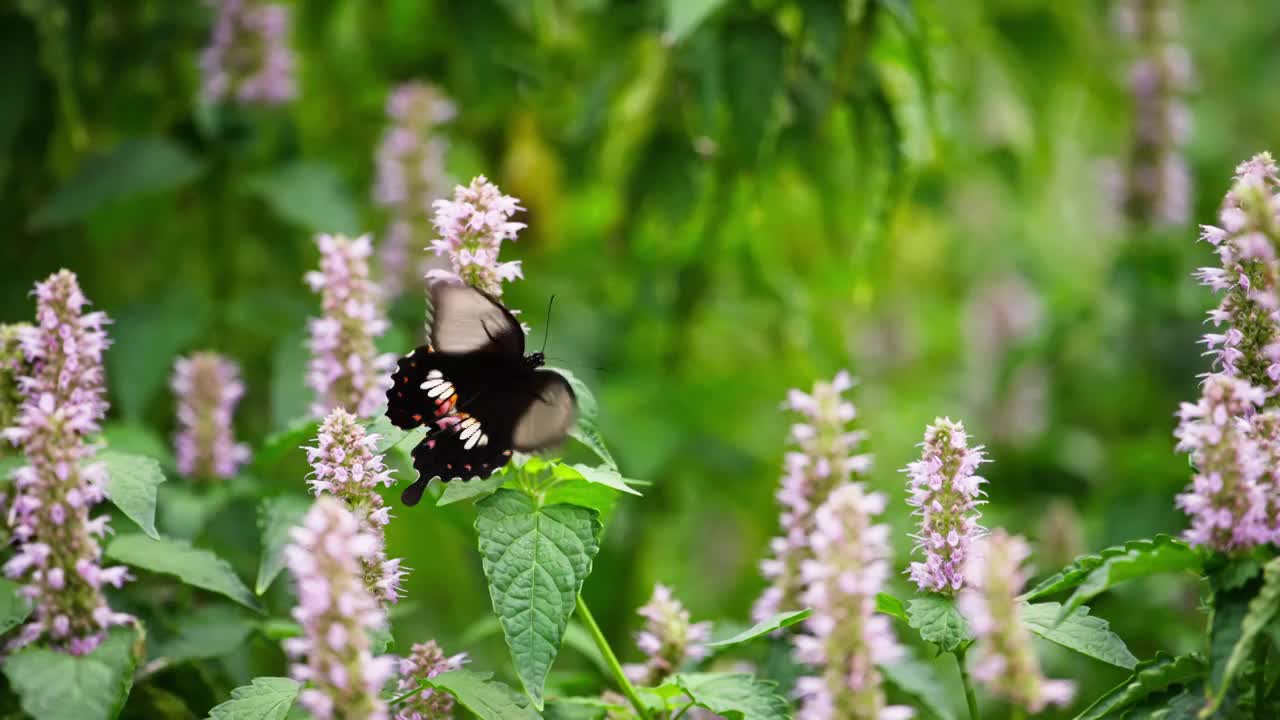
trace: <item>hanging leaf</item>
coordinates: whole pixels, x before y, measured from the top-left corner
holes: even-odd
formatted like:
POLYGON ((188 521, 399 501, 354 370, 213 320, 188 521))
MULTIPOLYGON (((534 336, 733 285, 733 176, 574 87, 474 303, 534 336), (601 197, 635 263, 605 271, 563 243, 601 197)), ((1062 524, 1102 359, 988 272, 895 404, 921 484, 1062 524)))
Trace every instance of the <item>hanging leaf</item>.
POLYGON ((937 646, 946 652, 953 652, 969 641, 971 637, 967 623, 956 607, 954 599, 939 595, 929 594, 920 596, 908 602, 906 610, 908 624, 919 632, 922 639, 937 646))
POLYGON ((264 499, 259 507, 258 519, 261 536, 262 555, 260 559, 255 588, 256 595, 264 594, 285 566, 284 551, 290 541, 290 531, 301 523, 312 502, 311 498, 292 495, 283 495, 272 498, 264 499))
POLYGON ((1109 623, 1101 618, 1090 616, 1088 607, 1078 608, 1060 622, 1056 621, 1061 611, 1057 602, 1028 605, 1022 608, 1022 623, 1035 634, 1058 645, 1109 664, 1132 670, 1137 664, 1137 658, 1132 655, 1121 638, 1109 630, 1109 623))
POLYGON ((286 720, 302 688, 302 684, 290 678, 278 677, 259 677, 252 679, 251 685, 238 687, 232 691, 231 699, 216 706, 210 710, 209 720, 286 720))
POLYGON ((812 614, 812 609, 777 613, 757 623, 750 628, 728 638, 708 643, 707 647, 721 649, 747 642, 801 622, 812 614))
POLYGON ((153 539, 159 538, 155 523, 158 486, 166 480, 158 462, 150 458, 108 450, 98 454, 96 461, 104 462, 108 475, 106 493, 109 499, 148 536, 153 539))
POLYGON ((489 582, 491 598, 522 683, 538 709, 542 708, 545 679, 560 648, 566 626, 576 606, 576 598, 599 548, 598 537, 601 528, 596 511, 569 505, 537 506, 531 498, 515 491, 503 489, 479 502, 476 524, 484 572, 489 582))
POLYGON ((223 595, 253 610, 262 610, 256 598, 243 583, 228 563, 210 551, 195 548, 185 541, 166 538, 152 540, 141 534, 125 534, 116 537, 105 549, 104 554, 109 558, 144 570, 176 576, 187 584, 223 595))
POLYGON ((111 630, 97 649, 87 655, 75 656, 39 647, 29 647, 8 657, 0 667, 19 698, 23 709, 32 717, 42 720, 111 720, 120 713, 132 687, 137 658, 135 650, 139 637, 133 628, 118 627, 111 630))

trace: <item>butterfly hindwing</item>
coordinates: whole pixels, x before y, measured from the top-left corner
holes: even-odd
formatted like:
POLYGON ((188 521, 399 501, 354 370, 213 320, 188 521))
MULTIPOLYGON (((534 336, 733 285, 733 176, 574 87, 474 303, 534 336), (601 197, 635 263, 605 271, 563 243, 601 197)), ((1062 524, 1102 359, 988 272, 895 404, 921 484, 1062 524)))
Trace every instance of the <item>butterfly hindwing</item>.
POLYGON ((528 404, 517 417, 512 430, 512 440, 514 448, 525 451, 543 449, 560 443, 574 423, 576 412, 576 396, 566 379, 558 373, 550 370, 536 370, 528 374, 527 380, 521 384, 517 394, 527 400, 528 404))

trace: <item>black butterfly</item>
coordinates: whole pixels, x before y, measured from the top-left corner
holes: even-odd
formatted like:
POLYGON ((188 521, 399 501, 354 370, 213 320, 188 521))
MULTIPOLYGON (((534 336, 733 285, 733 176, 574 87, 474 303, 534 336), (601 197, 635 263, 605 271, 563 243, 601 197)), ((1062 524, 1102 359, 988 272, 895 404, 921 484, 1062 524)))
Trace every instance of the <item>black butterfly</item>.
POLYGON ((513 314, 494 297, 468 286, 437 282, 429 291, 433 313, 430 341, 399 361, 388 396, 387 418, 396 426, 405 430, 426 425, 429 433, 411 452, 419 478, 401 494, 405 505, 417 505, 430 479, 485 478, 508 462, 513 450, 532 451, 560 444, 575 420, 576 397, 566 378, 556 372, 539 368, 546 362, 542 352, 524 356, 524 332, 513 314))

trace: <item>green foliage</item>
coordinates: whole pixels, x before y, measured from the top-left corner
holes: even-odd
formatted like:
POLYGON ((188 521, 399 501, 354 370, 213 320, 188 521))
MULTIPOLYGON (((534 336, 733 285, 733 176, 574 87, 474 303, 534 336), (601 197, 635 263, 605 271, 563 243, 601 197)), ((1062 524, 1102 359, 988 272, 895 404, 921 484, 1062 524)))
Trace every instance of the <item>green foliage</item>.
POLYGON ((906 607, 902 600, 887 593, 882 592, 877 594, 876 599, 876 611, 880 613, 889 615, 905 622, 909 621, 906 607))
POLYGON ((607 467, 616 471, 617 464, 604 441, 599 428, 599 405, 591 389, 572 372, 563 368, 550 368, 566 377, 577 399, 577 413, 574 426, 570 431, 570 436, 585 446, 600 458, 607 467))
POLYGON ((213 310, 207 297, 185 287, 175 287, 153 302, 129 305, 110 314, 114 321, 111 334, 114 343, 108 354, 107 370, 113 399, 117 402, 122 415, 128 420, 141 420, 158 392, 166 385, 175 355, 190 347, 207 329, 213 310))
POLYGON ((971 634, 966 621, 957 608, 953 598, 935 594, 921 594, 907 603, 906 612, 909 625, 918 631, 922 639, 937 646, 944 652, 955 652, 971 640, 971 634))
POLYGON ((231 699, 218 705, 210 710, 209 720, 285 720, 302 688, 301 684, 294 680, 282 677, 257 677, 252 680, 250 685, 235 688, 231 694, 231 699))
POLYGON ((133 629, 115 628, 110 631, 100 646, 91 653, 78 657, 38 647, 24 649, 6 658, 1 669, 21 700, 22 707, 30 716, 44 720, 111 720, 119 714, 133 685, 139 637, 133 629))
POLYGON ((673 43, 678 43, 697 28, 705 19, 724 4, 724 0, 667 0, 666 17, 666 32, 673 43))
POLYGON ((444 484, 444 490, 437 502, 437 506, 444 506, 490 495, 504 485, 509 477, 504 473, 495 473, 486 478, 465 480, 455 479, 444 484))
POLYGON ((260 604, 228 563, 212 552, 192 547, 188 542, 169 538, 152 540, 141 534, 122 534, 110 542, 104 550, 105 557, 145 570, 176 576, 187 584, 223 595, 253 610, 261 610, 260 604))
POLYGON ((20 593, 20 585, 4 578, 0 578, 0 635, 24 622, 32 610, 30 602, 20 593))
POLYGON ((339 233, 354 237, 362 228, 349 190, 345 189, 342 177, 330 166, 321 162, 302 161, 257 174, 246 181, 246 189, 264 200, 282 219, 316 233, 339 233))
POLYGON ((152 643, 149 651, 150 657, 163 659, 167 665, 174 665, 194 660, 220 657, 228 654, 240 647, 253 630, 253 625, 241 610, 231 606, 216 604, 196 608, 176 622, 172 636, 159 642, 152 643))
POLYGON ((492 673, 479 673, 466 670, 454 670, 437 675, 428 681, 431 686, 454 696, 460 704, 481 720, 536 720, 541 716, 529 706, 529 700, 505 684, 491 680, 492 673))
POLYGON ((1059 620, 1061 613, 1059 603, 1039 603, 1022 607, 1022 623, 1035 634, 1058 645, 1109 664, 1132 670, 1139 661, 1129 651, 1123 640, 1109 629, 1109 622, 1100 618, 1091 616, 1087 607, 1079 607, 1066 617, 1059 620))
POLYGON ((729 720, 785 720, 790 717, 789 703, 778 693, 775 684, 757 679, 749 674, 695 673, 681 673, 673 676, 668 684, 677 686, 686 693, 695 705, 708 709, 729 720))
POLYGON ((1215 608, 1211 637, 1211 663, 1210 708, 1216 710, 1227 696, 1228 691, 1250 657, 1264 630, 1273 622, 1280 610, 1280 557, 1269 561, 1264 568, 1262 585, 1247 603, 1247 609, 1236 625, 1242 598, 1234 591, 1220 591, 1215 608), (1229 652, 1224 656, 1224 650, 1230 642, 1229 652))
POLYGON ((519 675, 535 706, 541 709, 545 678, 558 652, 577 597, 599 547, 598 538, 601 528, 595 510, 567 505, 538 506, 533 499, 521 493, 504 489, 479 502, 476 524, 484 572, 488 579, 493 608, 500 620, 519 675))
POLYGON ((108 498, 148 536, 153 539, 160 539, 155 523, 158 486, 166 480, 158 462, 152 458, 106 450, 95 458, 106 465, 108 480, 106 491, 108 498))
POLYGON ((292 495, 283 495, 263 500, 259 506, 258 519, 261 536, 262 553, 260 557, 255 588, 256 595, 264 594, 285 566, 284 550, 291 541, 290 530, 299 525, 312 503, 311 499, 292 495))
POLYGON ((908 653, 896 661, 878 666, 885 680, 893 688, 911 698, 913 704, 927 709, 931 715, 939 720, 955 720, 955 716, 948 701, 946 688, 937 676, 932 666, 914 657, 908 653))
POLYGON ((1063 613, 1069 612, 1115 584, 1139 577, 1167 572, 1194 571, 1200 569, 1200 558, 1187 544, 1171 536, 1162 534, 1152 539, 1135 540, 1105 549, 1097 553, 1079 558, 1069 566, 1042 581, 1022 596, 1024 600, 1032 601, 1073 588, 1079 588, 1062 608, 1063 613))
POLYGON ((749 642, 753 640, 804 621, 813 613, 810 609, 805 610, 780 612, 762 620, 751 627, 730 637, 706 644, 711 648, 722 649, 749 642))
POLYGON ((1139 703, 1153 694, 1162 693, 1174 686, 1184 685, 1204 677, 1207 671, 1207 665, 1201 656, 1194 654, 1177 656, 1159 655, 1152 660, 1144 661, 1136 666, 1131 677, 1100 697, 1091 705, 1077 716, 1076 720, 1098 720, 1109 717, 1119 717, 1123 711, 1139 703))

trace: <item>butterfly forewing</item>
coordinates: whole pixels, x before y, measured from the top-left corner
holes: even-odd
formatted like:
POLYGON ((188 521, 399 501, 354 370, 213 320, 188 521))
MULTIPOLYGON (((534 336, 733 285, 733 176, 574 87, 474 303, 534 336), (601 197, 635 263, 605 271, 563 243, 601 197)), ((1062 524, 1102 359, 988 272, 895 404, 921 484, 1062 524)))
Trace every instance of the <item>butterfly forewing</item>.
POLYGON ((431 290, 432 312, 431 340, 434 351, 451 353, 496 352, 524 358, 524 333, 515 316, 493 297, 469 287, 438 282, 431 290))

